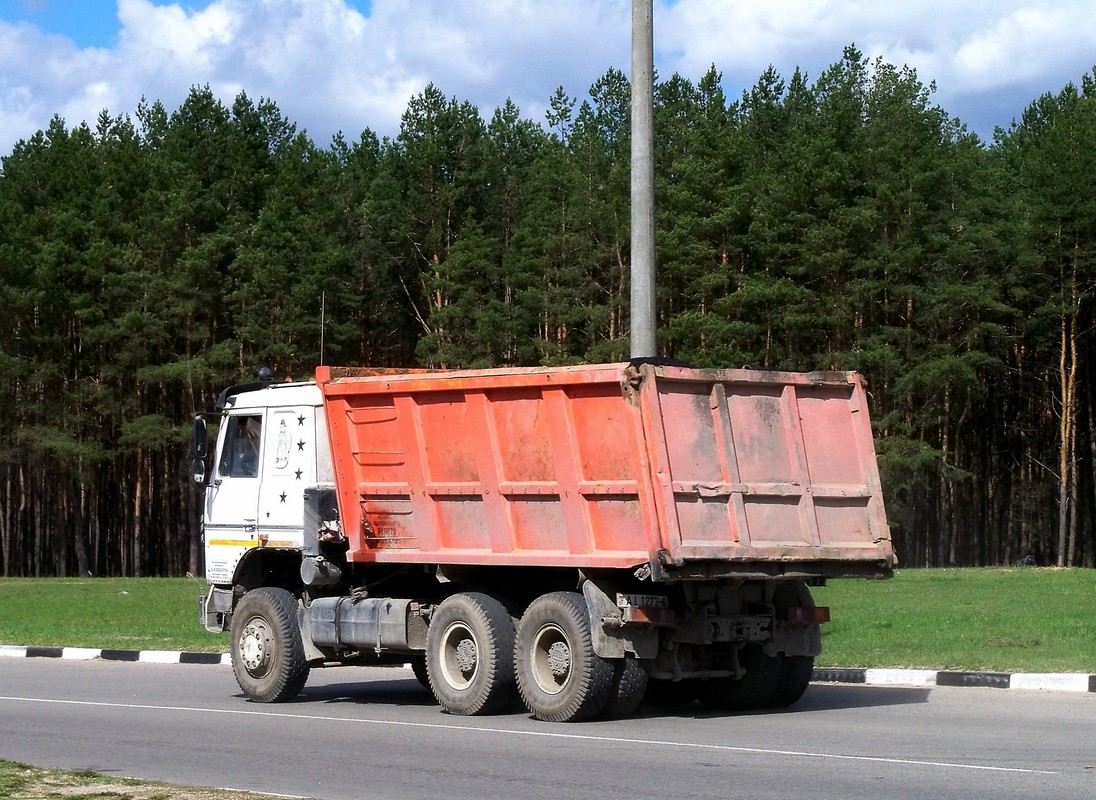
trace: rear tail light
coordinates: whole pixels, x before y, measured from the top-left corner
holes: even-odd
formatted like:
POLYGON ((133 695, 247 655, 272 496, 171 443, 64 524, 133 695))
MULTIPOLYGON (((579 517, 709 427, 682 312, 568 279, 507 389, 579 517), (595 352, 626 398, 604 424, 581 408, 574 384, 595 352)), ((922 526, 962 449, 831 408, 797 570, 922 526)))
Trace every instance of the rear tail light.
POLYGON ((630 606, 622 610, 622 621, 626 624, 631 623, 661 625, 672 625, 676 622, 674 612, 668 608, 661 608, 630 606))
POLYGON ((829 607, 792 607, 785 610, 783 615, 783 619, 789 622, 805 624, 814 624, 828 622, 830 621, 830 611, 829 607))

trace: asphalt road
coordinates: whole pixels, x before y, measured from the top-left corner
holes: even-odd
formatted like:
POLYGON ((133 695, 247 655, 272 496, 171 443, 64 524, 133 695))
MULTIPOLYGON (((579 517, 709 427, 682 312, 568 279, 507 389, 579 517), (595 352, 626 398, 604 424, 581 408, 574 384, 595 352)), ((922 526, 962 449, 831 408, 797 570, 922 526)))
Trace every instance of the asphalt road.
POLYGON ((965 688, 905 688, 815 684, 793 709, 772 714, 711 715, 698 705, 642 709, 639 716, 623 720, 577 724, 541 724, 520 711, 483 719, 444 715, 406 669, 317 669, 298 702, 271 707, 245 702, 228 667, 0 658, 0 757, 41 766, 83 769, 189 785, 226 787, 326 800, 448 800, 612 798, 675 800, 710 798, 822 799, 1041 798, 1060 800, 1096 798, 1096 694, 965 688))

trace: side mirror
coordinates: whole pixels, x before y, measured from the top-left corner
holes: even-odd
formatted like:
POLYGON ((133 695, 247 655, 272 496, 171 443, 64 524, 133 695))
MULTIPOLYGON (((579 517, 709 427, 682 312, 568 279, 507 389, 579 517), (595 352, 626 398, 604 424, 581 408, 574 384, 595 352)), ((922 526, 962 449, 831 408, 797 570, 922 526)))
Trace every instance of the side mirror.
POLYGON ((197 459, 204 459, 208 453, 208 439, 207 424, 205 418, 199 414, 194 417, 194 434, 193 445, 194 457, 197 459))
POLYGON ((208 453, 208 434, 207 423, 204 417, 200 415, 195 415, 194 422, 193 451, 194 455, 191 464, 191 475, 193 482, 200 485, 205 483, 206 475, 205 459, 208 453))

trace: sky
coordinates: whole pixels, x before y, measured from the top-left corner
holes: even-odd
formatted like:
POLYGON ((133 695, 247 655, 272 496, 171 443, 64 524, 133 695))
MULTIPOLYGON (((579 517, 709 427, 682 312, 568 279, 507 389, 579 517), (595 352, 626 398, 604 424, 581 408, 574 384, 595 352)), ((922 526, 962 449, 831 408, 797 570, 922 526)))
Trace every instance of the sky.
MULTIPOLYGON (((542 123, 549 99, 560 86, 571 98, 586 99, 590 86, 611 67, 630 72, 631 0, 139 0, 0 0, 0 157, 60 115, 70 127, 95 120, 104 108, 112 115, 133 115, 142 97, 176 110, 192 87, 208 85, 228 105, 241 90, 254 100, 269 98, 321 147, 340 131, 353 142, 366 127, 383 136, 395 136, 408 101, 432 82, 447 96, 477 104, 485 120, 509 98, 525 117, 542 123)), ((662 78, 677 73, 695 82, 714 64, 729 97, 738 98, 771 65, 787 79, 798 66, 813 81, 853 43, 868 57, 914 68, 923 84, 937 84, 931 100, 988 142, 997 126, 1007 128, 1037 96, 1077 83, 1096 66, 1096 10, 1088 0, 654 0, 655 69, 662 78)))

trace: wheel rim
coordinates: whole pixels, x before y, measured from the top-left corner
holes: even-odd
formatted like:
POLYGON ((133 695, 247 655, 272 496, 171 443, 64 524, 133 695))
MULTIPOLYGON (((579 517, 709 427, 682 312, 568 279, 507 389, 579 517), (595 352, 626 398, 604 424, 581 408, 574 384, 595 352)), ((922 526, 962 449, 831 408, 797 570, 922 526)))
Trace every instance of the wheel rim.
POLYGON ((541 691, 549 695, 556 695, 563 691, 571 677, 573 665, 571 644, 565 633, 559 626, 552 624, 543 626, 537 631, 532 644, 532 677, 541 691))
POLYGON ((443 633, 440 664, 444 678, 447 684, 457 690, 463 690, 469 688, 475 680, 479 669, 479 646, 473 633, 468 626, 460 622, 452 622, 443 633))
POLYGON ((269 671, 273 658, 275 645, 273 633, 267 621, 261 617, 254 617, 249 619, 244 627, 238 643, 238 650, 241 661, 248 673, 252 676, 258 678, 264 677, 269 671))

